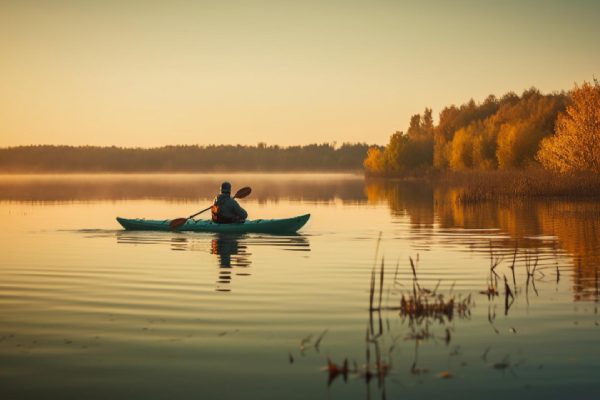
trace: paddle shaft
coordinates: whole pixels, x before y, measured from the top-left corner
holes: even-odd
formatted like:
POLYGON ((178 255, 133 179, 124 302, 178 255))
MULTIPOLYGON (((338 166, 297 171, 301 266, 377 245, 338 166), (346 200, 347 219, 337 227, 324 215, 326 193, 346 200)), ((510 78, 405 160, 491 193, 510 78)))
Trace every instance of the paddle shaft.
POLYGON ((188 217, 188 219, 190 219, 209 210, 213 207, 211 206, 207 207, 207 208, 200 211, 188 217))
MULTIPOLYGON (((212 208, 212 205, 208 207, 188 217, 188 219, 190 219, 209 210, 212 208)), ((233 196, 233 199, 236 199, 238 197, 236 192, 236 195, 233 196)))
MULTIPOLYGON (((212 206, 211 206, 198 212, 186 218, 180 218, 172 220, 169 225, 171 229, 175 230, 183 225, 190 219, 212 208, 212 206)), ((244 187, 237 191, 233 198, 233 199, 238 198, 243 198, 247 196, 251 193, 251 187, 244 187)))

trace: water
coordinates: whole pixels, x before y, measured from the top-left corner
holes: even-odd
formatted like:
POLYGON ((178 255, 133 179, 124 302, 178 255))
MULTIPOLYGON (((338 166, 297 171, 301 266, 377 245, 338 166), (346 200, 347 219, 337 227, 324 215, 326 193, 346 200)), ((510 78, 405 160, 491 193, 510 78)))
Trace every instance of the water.
POLYGON ((297 235, 282 236, 185 233, 125 232, 113 217, 175 218, 188 215, 209 205, 222 177, 205 175, 2 176, 0 180, 0 390, 3 399, 39 398, 134 399, 213 398, 420 398, 424 397, 555 398, 592 396, 599 389, 600 345, 598 271, 600 264, 600 204, 588 201, 524 201, 508 204, 457 205, 453 194, 419 183, 368 182, 354 175, 280 175, 227 175, 235 187, 252 185, 253 195, 241 201, 252 217, 273 218, 312 213, 310 223, 297 235), (412 322, 398 313, 400 295, 412 292, 413 276, 408 257, 414 259, 419 286, 450 296, 472 297, 467 314, 447 319, 426 318, 412 322), (371 275, 377 247, 377 265, 385 264, 381 311, 368 312, 371 275), (387 373, 368 379, 365 366, 368 351, 371 373, 378 355, 387 373), (349 373, 330 374, 326 369, 328 359, 341 366, 347 358, 349 373), (499 296, 486 296, 490 279, 499 296), (516 298, 507 299, 504 278, 516 298))

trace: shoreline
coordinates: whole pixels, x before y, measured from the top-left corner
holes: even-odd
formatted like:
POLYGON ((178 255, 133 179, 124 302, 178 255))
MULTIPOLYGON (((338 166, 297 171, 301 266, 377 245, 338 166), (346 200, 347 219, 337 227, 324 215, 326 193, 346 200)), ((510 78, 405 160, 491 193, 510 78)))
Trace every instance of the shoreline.
POLYGON ((531 168, 524 170, 453 172, 438 176, 433 178, 436 186, 461 191, 456 200, 462 203, 474 203, 492 200, 513 200, 529 198, 564 199, 600 199, 600 176, 590 173, 584 173, 562 174, 536 168, 531 168))
POLYGON ((438 188, 456 191, 455 200, 461 203, 474 203, 486 201, 504 200, 513 200, 531 198, 563 199, 567 198, 586 199, 600 199, 600 176, 592 173, 581 173, 563 174, 552 172, 536 167, 531 167, 523 170, 499 170, 477 171, 446 172, 438 173, 432 172, 418 176, 390 176, 386 177, 369 175, 364 179, 368 180, 386 182, 426 182, 438 188))

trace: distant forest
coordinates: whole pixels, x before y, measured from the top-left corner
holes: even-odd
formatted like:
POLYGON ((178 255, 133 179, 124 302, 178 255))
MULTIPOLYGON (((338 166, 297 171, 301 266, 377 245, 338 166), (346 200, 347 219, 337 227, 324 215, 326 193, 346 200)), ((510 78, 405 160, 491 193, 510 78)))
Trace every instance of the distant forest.
POLYGON ((314 144, 302 146, 279 147, 260 143, 256 146, 224 145, 197 146, 193 145, 169 146, 148 149, 138 148, 104 147, 84 146, 79 147, 43 145, 0 148, 0 173, 54 173, 77 172, 200 172, 223 171, 360 171, 369 146, 363 143, 353 144, 345 143, 340 146, 329 144, 314 144))
POLYGON ((535 166, 562 173, 600 173, 600 83, 596 79, 591 83, 586 82, 565 93, 543 94, 534 88, 524 91, 520 96, 511 92, 499 98, 493 95, 488 96, 483 102, 477 103, 473 100, 460 106, 450 105, 440 112, 438 125, 434 124, 431 108, 426 108, 423 114, 412 115, 407 131, 393 133, 386 148, 374 147, 369 150, 364 166, 368 174, 387 176, 419 175, 430 172, 451 171, 516 170, 535 166))

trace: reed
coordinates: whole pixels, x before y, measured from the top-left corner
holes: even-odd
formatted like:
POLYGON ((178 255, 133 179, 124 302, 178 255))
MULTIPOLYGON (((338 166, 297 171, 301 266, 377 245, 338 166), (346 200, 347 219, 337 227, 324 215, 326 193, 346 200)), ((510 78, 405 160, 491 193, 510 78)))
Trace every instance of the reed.
MULTIPOLYGON (((412 289, 401 294, 399 305, 385 306, 382 303, 382 294, 384 290, 385 272, 385 263, 383 258, 378 272, 374 264, 370 277, 369 303, 371 334, 375 331, 373 324, 372 313, 384 310, 398 311, 402 317, 406 317, 412 320, 421 320, 427 318, 431 318, 441 322, 452 320, 454 316, 465 317, 469 315, 472 302, 472 298, 470 294, 466 297, 453 294, 451 290, 448 294, 439 293, 440 280, 433 289, 429 289, 422 286, 419 282, 416 265, 412 257, 409 257, 409 262, 412 274, 412 289), (375 298, 378 297, 378 304, 375 306, 375 298), (376 282, 377 273, 379 276, 379 282, 376 282)), ((423 336, 427 336, 424 332, 423 336)))
MULTIPOLYGON (((325 370, 328 374, 328 385, 340 377, 346 382, 350 376, 366 382, 368 393, 371 382, 376 382, 382 393, 385 393, 385 382, 392 370, 392 356, 398 340, 414 341, 414 358, 409 370, 410 375, 418 376, 430 373, 429 369, 419 363, 419 349, 423 342, 440 340, 448 346, 453 339, 454 325, 452 321, 459 318, 470 318, 475 302, 471 294, 462 295, 454 291, 454 283, 446 290, 440 291, 441 279, 430 289, 419 280, 418 258, 408 257, 407 273, 409 282, 402 282, 400 262, 393 271, 387 270, 388 277, 392 279, 392 289, 386 287, 386 268, 384 259, 378 260, 377 255, 369 273, 368 310, 368 319, 364 337, 365 353, 365 362, 360 365, 355 361, 350 362, 346 356, 340 364, 333 362, 328 356, 325 370), (400 316, 403 323, 407 322, 407 331, 402 334, 393 335, 388 320, 386 333, 381 315, 386 311, 400 316), (383 296, 384 290, 389 292, 384 302, 383 296), (386 341, 390 336, 392 341, 391 347, 386 341)), ((530 285, 537 295, 535 281, 544 277, 540 261, 540 254, 536 251, 520 250, 516 241, 514 250, 506 255, 507 261, 503 266, 504 257, 489 243, 489 275, 487 279, 488 289, 480 292, 489 298, 487 320, 496 334, 500 334, 500 330, 495 326, 497 306, 494 299, 503 295, 504 305, 504 315, 507 316, 511 307, 522 293, 527 297, 530 285), (517 290, 517 275, 525 278, 525 282, 518 280, 525 285, 525 290, 517 290), (517 264, 522 269, 516 274, 517 264)), ((508 356, 496 362, 488 361, 489 346, 481 356, 482 361, 493 369, 512 372, 520 363, 510 363, 508 356)), ((449 379, 455 376, 451 370, 445 370, 436 374, 436 378, 449 379)), ((309 335, 300 341, 301 355, 306 344, 311 343, 313 336, 309 335)), ((319 352, 319 343, 328 331, 324 330, 313 345, 319 352)), ((460 356, 459 345, 448 356, 460 356)), ((511 326, 508 331, 516 335, 517 330, 511 326)), ((557 261, 557 281, 560 274, 557 261)), ((597 297, 600 289, 596 283, 596 291, 597 297)), ((290 354, 289 363, 294 362, 290 354)), ((379 239, 377 245, 379 251, 379 239)))
POLYGON ((600 174, 557 174, 540 168, 532 167, 523 170, 454 172, 440 176, 435 179, 437 186, 448 189, 454 189, 459 190, 459 194, 456 198, 459 203, 465 204, 496 200, 504 201, 530 197, 586 198, 600 198, 600 174))

